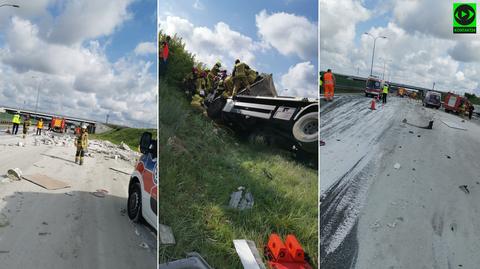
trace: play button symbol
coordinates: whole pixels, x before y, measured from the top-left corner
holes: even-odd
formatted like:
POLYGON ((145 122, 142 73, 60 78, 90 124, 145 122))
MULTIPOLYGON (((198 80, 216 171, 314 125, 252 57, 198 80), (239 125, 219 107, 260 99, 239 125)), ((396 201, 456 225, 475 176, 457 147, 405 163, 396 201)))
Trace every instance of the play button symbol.
POLYGON ((456 22, 461 25, 468 25, 472 23, 475 19, 475 11, 471 6, 464 4, 463 5, 459 5, 455 10, 455 15, 454 17, 456 22))

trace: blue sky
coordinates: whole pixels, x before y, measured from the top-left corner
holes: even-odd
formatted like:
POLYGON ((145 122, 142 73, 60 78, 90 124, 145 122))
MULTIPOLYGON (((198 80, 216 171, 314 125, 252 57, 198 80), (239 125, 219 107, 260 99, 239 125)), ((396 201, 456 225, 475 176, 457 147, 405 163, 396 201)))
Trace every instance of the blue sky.
MULTIPOLYGON (((292 51, 305 49, 313 51, 313 47, 317 48, 317 36, 318 8, 317 1, 311 0, 287 1, 224 1, 202 0, 180 1, 165 0, 159 2, 160 28, 165 27, 165 18, 174 16, 186 20, 196 28, 205 27, 213 31, 219 22, 227 24, 231 30, 251 39, 254 47, 262 47, 248 49, 255 57, 253 65, 261 72, 273 73, 277 88, 282 87, 296 87, 294 83, 289 82, 287 78, 282 80, 286 83, 281 83, 283 75, 287 74, 290 69, 301 63, 309 62, 314 67, 307 70, 314 69, 316 74, 317 66, 317 52, 301 55, 292 51), (283 25, 277 25, 287 32, 294 23, 298 23, 298 27, 314 25, 315 29, 307 31, 309 36, 314 41, 309 44, 294 44, 300 40, 286 39, 283 44, 277 40, 272 40, 271 46, 267 47, 262 46, 272 37, 260 36, 256 18, 262 11, 266 11, 265 18, 275 19, 272 16, 285 13, 293 16, 287 16, 292 22, 285 21, 283 25), (293 46, 293 49, 278 50, 277 46, 293 46), (300 17, 309 23, 302 23, 300 17)), ((231 66, 235 57, 225 56, 226 65, 231 66)), ((308 91, 312 95, 316 94, 310 89, 295 90, 292 94, 308 91)), ((203 50, 204 54, 208 54, 205 48, 191 47, 192 50, 203 50)), ((305 79, 315 80, 310 85, 316 84, 316 79, 309 74, 305 79)), ((223 50, 229 47, 216 48, 221 55, 223 50)), ((214 39, 222 39, 222 36, 215 36, 214 39)), ((265 31, 276 31, 273 29, 265 29, 265 31)), ((296 68, 300 72, 306 69, 296 68)), ((202 51, 196 53, 201 55, 202 51)))
POLYGON ((20 5, 19 9, 0 9, 0 74, 0 105, 31 108, 35 106, 37 84, 40 91, 39 110, 97 120, 104 121, 106 114, 110 114, 110 122, 124 125, 140 127, 155 127, 157 120, 157 108, 156 61, 157 5, 156 0, 87 0, 77 1, 57 0, 29 1, 11 0, 20 5))
MULTIPOLYGON (((110 42, 109 48, 106 53, 110 61, 115 61, 133 51, 139 42, 152 41, 156 40, 157 22, 157 15, 156 11, 157 5, 156 0, 145 0, 133 2, 127 9, 132 13, 133 17, 125 22, 112 36, 108 37, 110 42)), ((156 56, 150 53, 148 60, 155 61, 156 56)), ((151 71, 156 73, 156 68, 152 66, 151 71)))

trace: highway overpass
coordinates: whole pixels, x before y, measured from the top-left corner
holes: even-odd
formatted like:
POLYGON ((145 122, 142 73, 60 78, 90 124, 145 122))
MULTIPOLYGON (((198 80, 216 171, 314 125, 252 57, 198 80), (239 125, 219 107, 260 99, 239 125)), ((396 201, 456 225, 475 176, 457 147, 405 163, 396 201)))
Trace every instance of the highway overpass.
POLYGON ((31 110, 8 107, 4 106, 0 106, 0 112, 5 112, 13 115, 14 113, 19 112, 21 116, 29 115, 33 119, 43 119, 47 127, 49 125, 53 117, 60 118, 64 118, 66 123, 68 127, 73 126, 78 126, 82 123, 86 124, 90 133, 95 133, 95 129, 98 122, 91 120, 83 118, 69 116, 49 113, 45 112, 36 112, 31 110))

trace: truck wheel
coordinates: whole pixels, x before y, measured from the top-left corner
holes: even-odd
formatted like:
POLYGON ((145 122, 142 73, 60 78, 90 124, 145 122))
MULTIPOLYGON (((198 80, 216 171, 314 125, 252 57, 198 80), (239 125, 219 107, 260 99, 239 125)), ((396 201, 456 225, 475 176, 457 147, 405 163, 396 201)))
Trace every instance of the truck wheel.
POLYGON ((139 183, 135 181, 130 188, 128 200, 127 205, 127 209, 128 215, 130 219, 136 222, 140 221, 142 215, 141 211, 142 207, 141 194, 141 187, 139 183))
POLYGON ((221 113, 226 103, 226 99, 224 97, 220 96, 219 97, 212 101, 208 107, 207 110, 207 114, 209 117, 213 119, 217 119, 221 117, 221 113))
POLYGON ((318 149, 318 112, 311 112, 301 116, 293 125, 292 132, 294 137, 301 146, 304 151, 315 153, 318 149))

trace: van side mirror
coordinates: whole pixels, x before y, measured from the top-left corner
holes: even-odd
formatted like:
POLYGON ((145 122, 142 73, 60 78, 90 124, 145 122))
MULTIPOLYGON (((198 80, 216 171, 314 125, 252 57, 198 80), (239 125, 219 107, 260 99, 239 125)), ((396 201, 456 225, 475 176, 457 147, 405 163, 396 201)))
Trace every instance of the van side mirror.
POLYGON ((146 154, 149 152, 151 143, 152 141, 152 133, 148 132, 144 132, 141 137, 140 142, 140 152, 144 154, 146 154))

